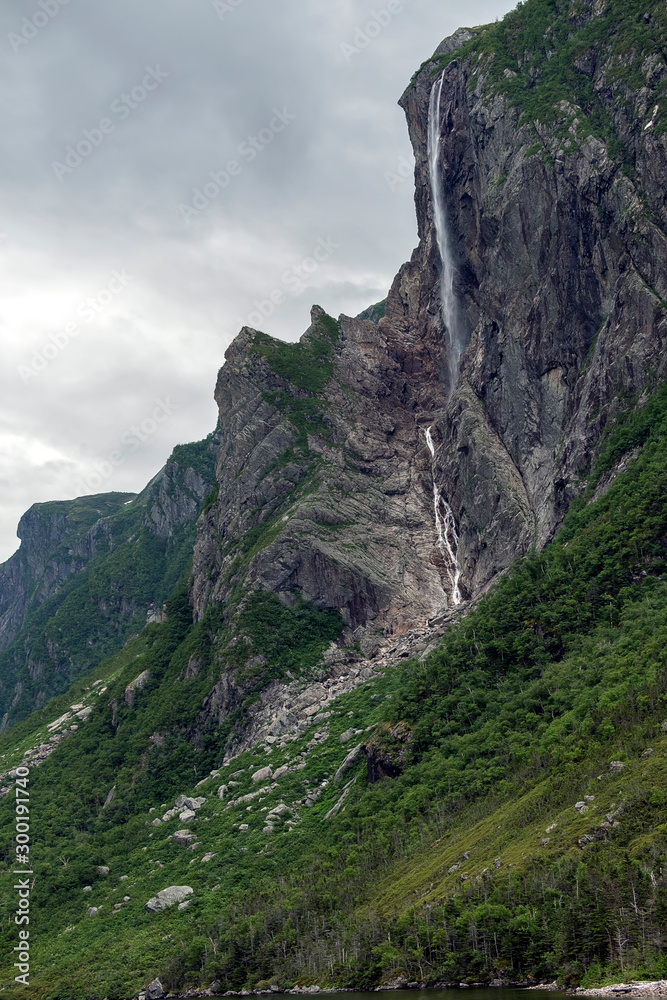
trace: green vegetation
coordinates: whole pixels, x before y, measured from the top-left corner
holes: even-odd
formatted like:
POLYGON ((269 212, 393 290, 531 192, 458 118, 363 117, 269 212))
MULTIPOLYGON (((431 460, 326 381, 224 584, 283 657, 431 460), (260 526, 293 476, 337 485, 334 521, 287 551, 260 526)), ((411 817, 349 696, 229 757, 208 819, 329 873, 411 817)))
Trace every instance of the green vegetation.
POLYGON ((182 469, 191 469, 205 482, 210 482, 213 476, 214 468, 214 450, 218 439, 219 433, 217 429, 202 441, 175 446, 168 461, 169 465, 173 464, 177 465, 182 469))
POLYGON ((319 393, 333 374, 333 349, 339 335, 339 327, 337 322, 319 309, 315 314, 311 331, 303 336, 298 343, 288 343, 277 340, 261 332, 256 332, 253 344, 253 351, 261 355, 276 374, 286 379, 296 388, 311 393, 319 393))
MULTIPOLYGON (((661 725, 667 713, 667 397, 662 388, 640 408, 624 410, 609 433, 587 496, 573 507, 554 543, 520 562, 423 662, 411 661, 333 701, 294 742, 265 743, 239 754, 217 777, 223 748, 272 679, 313 675, 322 652, 341 629, 339 617, 298 600, 290 608, 272 594, 242 595, 236 618, 227 622, 219 606, 193 626, 183 579, 169 600, 167 623, 151 625, 96 672, 106 686, 91 717, 31 777, 35 826, 36 998, 127 995, 158 973, 173 990, 217 980, 231 990, 270 982, 372 987, 393 974, 424 981, 484 981, 499 976, 559 977, 562 983, 592 983, 667 974, 661 942, 667 929, 666 883, 660 860, 667 845, 667 735, 661 725), (334 785, 332 779, 353 742, 339 740, 348 727, 402 773, 369 785, 363 756, 334 785), (191 827, 199 840, 193 853, 171 842, 179 818, 152 826, 180 793, 207 796, 191 827), (145 913, 144 902, 172 883, 194 887, 194 901, 184 912, 145 913), (592 484, 630 448, 639 452, 602 498, 592 502, 592 484), (201 711, 222 673, 227 708, 201 711), (288 765, 281 778, 262 786, 251 779, 255 770, 288 765), (127 699, 127 684, 147 669, 148 685, 127 699), (324 821, 345 790, 348 796, 335 815, 324 821), (94 918, 85 916, 89 904, 102 908, 94 918), (265 831, 267 812, 280 809, 265 831)), ((0 759, 17 761, 84 685, 0 739, 0 759)), ((7 861, 11 849, 12 797, 0 802, 0 829, 7 861)), ((6 955, 13 939, 7 900, 3 923, 6 955)))
POLYGON ((298 595, 294 595, 294 607, 286 607, 274 593, 256 592, 248 598, 238 618, 238 630, 252 639, 248 647, 248 656, 260 656, 265 662, 262 666, 263 677, 267 680, 275 678, 299 677, 310 674, 318 664, 325 649, 340 635, 344 624, 339 612, 328 609, 318 610, 307 603, 298 595))
POLYGON ((265 394, 265 399, 286 414, 297 432, 298 436, 288 451, 290 456, 284 455, 280 458, 283 464, 300 451, 306 453, 308 449, 308 435, 318 435, 326 440, 331 439, 331 429, 326 420, 327 402, 316 397, 296 398, 282 391, 265 394))
POLYGON ((611 470, 623 456, 644 445, 649 441, 658 442, 665 432, 665 414, 667 410, 667 386, 663 385, 641 406, 637 405, 637 401, 623 409, 605 437, 599 458, 596 464, 596 473, 589 487, 589 493, 603 474, 611 470))
MULTIPOLYGON (((224 885, 220 897, 230 899, 249 886, 270 885, 277 861, 267 857, 263 863, 239 843, 234 830, 246 808, 226 813, 212 788, 203 789, 210 801, 201 818, 203 838, 219 858, 204 868, 201 858, 171 844, 171 835, 180 825, 175 817, 165 831, 151 827, 148 811, 163 801, 172 804, 177 792, 202 793, 193 787, 219 760, 231 724, 238 721, 270 678, 292 671, 302 674, 311 670, 343 624, 336 612, 316 610, 298 598, 290 609, 270 593, 249 598, 232 636, 214 610, 195 626, 182 583, 167 602, 167 622, 152 625, 71 692, 0 739, 0 760, 15 765, 46 731, 46 725, 89 691, 98 699, 94 713, 31 777, 35 890, 31 902, 39 920, 36 996, 97 995, 101 981, 113 996, 135 989, 146 968, 160 963, 171 948, 155 937, 155 920, 144 912, 143 903, 167 884, 186 880, 203 892, 214 877, 224 885), (200 714, 203 699, 218 679, 221 663, 238 676, 240 700, 238 710, 220 724, 200 714), (128 699, 127 685, 148 670, 148 684, 128 699), (252 664, 255 642, 266 650, 264 665, 252 664), (84 917, 89 905, 102 906, 99 922, 84 917), (119 914, 111 910, 127 893, 132 901, 119 914), (71 983, 72 965, 84 970, 75 988, 71 983), (98 865, 109 865, 112 874, 108 878, 97 873, 98 865), (118 949, 133 962, 118 961, 118 949), (92 894, 81 891, 90 884, 92 894)), ((330 770, 340 754, 335 743, 323 758, 283 784, 296 797, 306 783, 317 787, 323 769, 330 770)), ((13 853, 13 799, 10 795, 0 806, 4 861, 13 853)), ((282 763, 269 758, 268 754, 249 752, 236 760, 232 769, 282 763)), ((6 894, 2 901, 4 943, 10 953, 15 928, 6 921, 13 901, 6 894)), ((263 848, 261 813, 251 818, 250 844, 263 848)), ((180 927, 181 914, 158 916, 161 930, 180 927)), ((205 919, 215 920, 217 895, 209 893, 205 919)), ((292 759, 306 747, 312 733, 282 757, 292 759)), ((249 774, 237 781, 240 793, 253 789, 249 774)), ((347 714, 341 714, 338 733, 348 726, 347 714)))
POLYGON ((387 300, 386 298, 372 305, 361 312, 356 318, 361 319, 369 320, 376 323, 385 316, 385 313, 387 300))
POLYGON ((0 713, 7 713, 9 724, 14 723, 91 671, 145 626, 148 609, 162 606, 190 561, 194 540, 194 518, 172 525, 168 534, 156 535, 151 513, 159 508, 161 488, 171 498, 200 502, 185 481, 186 469, 193 469, 205 482, 214 483, 212 435, 200 443, 176 447, 161 481, 150 485, 135 499, 133 494, 112 494, 81 498, 76 501, 36 505, 31 513, 33 537, 40 534, 35 519, 43 523, 43 531, 48 539, 50 523, 63 516, 68 524, 62 539, 46 561, 48 571, 52 565, 67 567, 70 574, 47 600, 43 598, 41 577, 35 579, 25 621, 13 642, 0 653, 0 713), (93 556, 77 555, 77 546, 93 556))
MULTIPOLYGON (((611 111, 593 85, 593 71, 604 63, 608 85, 614 89, 613 101, 623 103, 632 120, 636 113, 630 93, 646 86, 645 59, 655 56, 662 60, 667 37, 667 12, 662 2, 635 0, 608 0, 599 12, 593 12, 589 3, 572 4, 563 0, 524 0, 501 21, 473 31, 473 36, 460 50, 439 59, 439 70, 455 59, 473 58, 473 72, 483 69, 493 90, 506 95, 511 104, 521 108, 521 123, 547 125, 562 141, 566 151, 574 150, 588 135, 596 136, 607 143, 611 157, 627 162, 628 156, 612 122, 611 111), (572 115, 565 115, 561 102, 574 106, 572 115), (569 129, 575 115, 578 121, 573 134, 569 129)), ((654 103, 659 105, 654 134, 662 134, 667 128, 667 80, 663 77, 656 89, 654 103)), ((531 154, 544 147, 541 141, 530 147, 531 154)))

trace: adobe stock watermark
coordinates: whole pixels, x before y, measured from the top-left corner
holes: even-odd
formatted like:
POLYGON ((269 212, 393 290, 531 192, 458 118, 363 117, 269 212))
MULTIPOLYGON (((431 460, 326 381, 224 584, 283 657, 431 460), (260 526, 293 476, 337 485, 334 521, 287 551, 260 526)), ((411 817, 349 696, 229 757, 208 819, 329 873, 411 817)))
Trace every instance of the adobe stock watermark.
POLYGON ((401 156, 398 161, 396 171, 385 171, 384 178, 390 190, 394 191, 405 183, 409 179, 413 178, 414 172, 414 165, 409 162, 405 157, 401 156))
POLYGON ((7 37, 10 45, 16 54, 44 29, 60 11, 61 7, 69 4, 71 0, 38 0, 37 6, 39 9, 34 12, 31 17, 23 17, 19 33, 10 32, 7 37))
POLYGON ((349 64, 354 56, 359 54, 368 47, 395 18, 405 10, 405 3, 410 0, 387 0, 386 6, 372 12, 368 20, 362 25, 357 25, 351 42, 340 42, 340 49, 345 60, 349 64))
POLYGON ((82 138, 74 145, 67 145, 63 161, 52 161, 51 166, 58 180, 62 182, 64 177, 72 173, 98 148, 102 145, 106 138, 116 130, 117 124, 126 120, 162 83, 170 75, 157 65, 155 68, 148 66, 142 80, 129 91, 123 93, 111 103, 110 110, 117 120, 107 117, 102 117, 94 128, 82 130, 82 138))
POLYGON ((29 768, 20 765, 12 774, 16 776, 15 789, 16 802, 15 807, 15 868, 11 873, 24 877, 18 878, 14 888, 17 892, 17 908, 14 918, 15 925, 19 927, 18 935, 19 943, 13 950, 16 961, 13 963, 18 973, 15 977, 15 981, 29 986, 30 962, 30 944, 29 939, 31 878, 25 877, 34 875, 30 858, 30 819, 29 768))
POLYGON ((225 16, 229 13, 233 13, 245 0, 212 0, 212 5, 221 21, 225 19, 225 16))
POLYGON ((319 238, 311 254, 289 268, 282 273, 281 280, 282 287, 276 287, 264 298, 253 301, 253 310, 245 319, 239 318, 240 325, 256 328, 266 319, 270 317, 286 300, 285 288, 294 296, 299 295, 310 284, 309 279, 342 245, 334 241, 331 236, 319 238))
POLYGON ((61 354, 82 331, 82 324, 89 324, 105 311, 113 300, 125 290, 135 278, 124 269, 112 271, 110 280, 107 285, 79 303, 75 310, 78 320, 67 323, 62 329, 49 335, 49 339, 40 349, 32 348, 32 362, 17 367, 18 373, 25 384, 43 372, 53 360, 61 354))
POLYGON ((245 162, 235 159, 228 161, 224 169, 209 172, 208 179, 201 187, 193 188, 191 204, 179 204, 179 210, 186 225, 196 218, 231 184, 232 178, 240 175, 246 165, 251 163, 273 142, 277 135, 284 131, 297 117, 284 107, 280 110, 274 107, 272 117, 267 126, 259 130, 256 135, 247 137, 237 148, 237 155, 245 162))
POLYGON ((142 419, 125 430, 120 436, 119 447, 103 459, 99 459, 94 462, 94 471, 76 482, 75 487, 81 496, 99 492, 101 486, 113 476, 116 470, 126 462, 128 454, 133 453, 154 436, 162 425, 167 422, 180 407, 168 397, 164 399, 155 399, 151 412, 142 419))

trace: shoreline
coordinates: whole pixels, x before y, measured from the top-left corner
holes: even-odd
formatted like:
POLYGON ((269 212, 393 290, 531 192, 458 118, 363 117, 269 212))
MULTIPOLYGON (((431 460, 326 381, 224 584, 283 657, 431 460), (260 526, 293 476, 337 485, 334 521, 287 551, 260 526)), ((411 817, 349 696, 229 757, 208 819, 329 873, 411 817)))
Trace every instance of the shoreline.
POLYGON ((659 997, 667 997, 667 980, 651 981, 638 981, 634 980, 628 983, 613 984, 602 988, 585 989, 581 987, 567 991, 573 995, 580 996, 590 996, 607 997, 620 996, 659 997))
POLYGON ((155 990, 155 982, 138 994, 137 1000, 190 1000, 207 997, 238 997, 280 995, 316 995, 320 994, 384 992, 409 989, 414 990, 494 988, 498 989, 509 988, 558 992, 573 996, 583 996, 610 998, 634 996, 667 1000, 667 980, 649 981, 633 981, 589 989, 560 987, 555 982, 536 984, 530 981, 513 982, 506 980, 495 980, 490 983, 437 983, 432 985, 396 979, 369 990, 350 987, 326 988, 317 986, 295 987, 288 989, 275 988, 256 991, 250 990, 219 992, 217 982, 205 989, 196 988, 180 993, 166 993, 161 990, 155 990))

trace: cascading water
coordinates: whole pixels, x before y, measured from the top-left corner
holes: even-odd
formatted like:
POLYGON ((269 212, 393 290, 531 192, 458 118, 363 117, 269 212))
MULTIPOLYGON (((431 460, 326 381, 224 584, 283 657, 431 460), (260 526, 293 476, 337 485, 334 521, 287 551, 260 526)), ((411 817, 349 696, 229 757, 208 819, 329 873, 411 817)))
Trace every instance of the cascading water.
MULTIPOLYGON (((453 605, 459 605, 463 601, 459 585, 460 577, 460 570, 457 557, 459 539, 456 528, 453 512, 450 506, 441 495, 433 476, 434 512, 438 538, 438 547, 443 557, 451 585, 451 593, 453 605)), ((435 450, 430 427, 425 430, 426 443, 434 460, 435 450)))
POLYGON ((427 153, 433 212, 438 248, 441 260, 441 271, 439 284, 442 320, 449 337, 450 354, 449 358, 450 384, 450 392, 454 389, 457 382, 461 356, 465 347, 464 338, 454 288, 454 278, 455 270, 449 242, 444 194, 443 178, 439 163, 440 141, 440 103, 444 76, 444 72, 435 83, 430 92, 427 137, 427 153))

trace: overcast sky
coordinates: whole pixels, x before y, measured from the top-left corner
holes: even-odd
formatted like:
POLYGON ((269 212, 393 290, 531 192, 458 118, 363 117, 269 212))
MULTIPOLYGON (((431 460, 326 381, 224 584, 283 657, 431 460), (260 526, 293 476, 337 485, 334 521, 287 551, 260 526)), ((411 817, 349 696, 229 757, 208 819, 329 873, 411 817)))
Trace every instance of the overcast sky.
POLYGON ((312 302, 334 315, 355 313, 386 295, 390 282, 417 242, 411 178, 395 183, 412 161, 404 118, 396 103, 414 71, 458 26, 491 22, 514 6, 502 0, 471 0, 465 6, 439 0, 102 0, 3 0, 0 16, 2 88, 0 251, 3 267, 0 316, 3 364, 0 370, 0 561, 17 548, 16 523, 31 503, 113 490, 138 492, 159 469, 175 444, 203 438, 215 425, 214 383, 226 348, 244 322, 287 340, 297 340, 307 326, 312 302))

